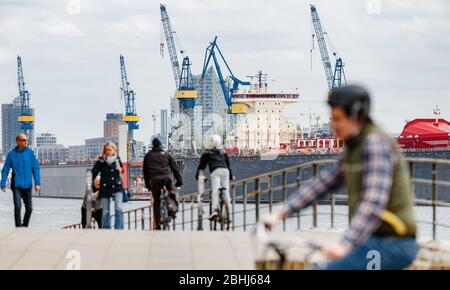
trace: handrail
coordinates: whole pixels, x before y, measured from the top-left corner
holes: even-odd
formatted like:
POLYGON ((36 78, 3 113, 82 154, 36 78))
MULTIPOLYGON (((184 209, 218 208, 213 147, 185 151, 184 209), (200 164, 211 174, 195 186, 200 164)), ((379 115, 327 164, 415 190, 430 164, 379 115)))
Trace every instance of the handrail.
MULTIPOLYGON (((317 174, 322 166, 330 166, 337 160, 319 160, 304 163, 236 181, 230 183, 230 194, 232 198, 232 207, 231 211, 232 223, 231 229, 243 228, 245 230, 256 224, 261 217, 261 212, 265 210, 271 212, 274 208, 286 204, 289 193, 298 190, 306 179, 302 178, 302 174, 309 170, 309 176, 317 174), (242 224, 236 223, 240 216, 242 224)), ((432 225, 432 236, 435 240, 437 236, 437 227, 445 227, 437 221, 437 207, 450 208, 450 202, 439 200, 437 192, 439 187, 450 188, 450 180, 438 180, 437 173, 441 166, 450 166, 450 160, 446 160, 427 158, 407 158, 406 161, 409 166, 413 188, 417 189, 416 185, 431 186, 431 192, 430 199, 415 198, 415 205, 432 207, 432 220, 427 222, 420 220, 416 222, 432 225), (429 164, 431 168, 431 179, 414 177, 415 167, 419 164, 429 164)), ((212 188, 208 188, 201 196, 196 192, 178 197, 179 211, 176 219, 172 224, 174 231, 179 227, 183 230, 204 230, 203 224, 208 223, 207 217, 200 212, 204 205, 209 203, 209 209, 211 209, 210 198, 212 188), (207 199, 199 202, 203 198, 207 199)), ((331 227, 335 227, 335 217, 344 215, 335 211, 335 204, 346 204, 347 196, 342 194, 330 193, 326 198, 312 205, 313 212, 294 215, 283 222, 283 230, 287 230, 287 220, 291 221, 297 218, 297 229, 301 229, 301 218, 308 216, 312 218, 314 227, 318 227, 318 216, 329 215, 331 227), (322 203, 330 206, 330 213, 319 212, 317 206, 322 203)), ((130 210, 124 212, 124 223, 129 230, 136 229, 148 230, 152 229, 152 210, 150 205, 130 210)), ((63 228, 71 229, 81 228, 81 224, 73 224, 63 228)), ((445 226, 450 228, 450 224, 445 226)))

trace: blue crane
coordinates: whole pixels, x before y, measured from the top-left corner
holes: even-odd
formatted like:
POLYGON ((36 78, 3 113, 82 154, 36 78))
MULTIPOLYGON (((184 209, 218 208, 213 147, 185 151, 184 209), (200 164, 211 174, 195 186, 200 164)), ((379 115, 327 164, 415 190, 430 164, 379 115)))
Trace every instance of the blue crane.
POLYGON ((346 81, 344 69, 344 64, 341 58, 337 56, 337 52, 332 52, 336 60, 334 71, 331 63, 327 47, 325 37, 326 31, 325 33, 318 14, 317 9, 313 4, 310 7, 313 26, 315 31, 315 35, 313 33, 313 41, 316 34, 317 40, 326 76, 329 90, 331 90, 336 87, 346 86, 346 81))
POLYGON ((201 79, 203 79, 207 71, 209 64, 210 60, 213 59, 216 71, 218 75, 219 81, 227 106, 227 112, 233 114, 241 113, 245 113, 245 104, 233 103, 233 95, 238 89, 240 85, 246 86, 250 86, 252 84, 250 82, 242 81, 235 76, 232 72, 221 51, 217 44, 217 35, 207 48, 205 54, 202 74, 201 79), (224 79, 222 71, 220 67, 219 61, 215 51, 217 50, 230 75, 229 78, 230 81, 228 82, 224 79))
POLYGON ((129 135, 131 138, 133 130, 139 129, 138 123, 140 119, 136 112, 135 97, 135 92, 129 87, 130 83, 128 81, 127 75, 124 58, 121 54, 120 56, 120 60, 121 80, 122 84, 121 89, 122 97, 125 103, 125 114, 122 120, 127 123, 129 131, 129 135))
MULTIPOLYGON (((162 25, 168 49, 173 72, 175 81, 175 85, 178 86, 181 73, 180 72, 180 67, 176 48, 175 43, 173 32, 170 20, 168 15, 167 10, 165 5, 161 4, 160 6, 161 18, 162 25)), ((163 43, 160 44, 163 46, 163 43)), ((163 47, 160 48, 163 49, 163 47)))
MULTIPOLYGON (((177 91, 176 90, 175 97, 179 100, 180 112, 188 115, 192 115, 192 110, 195 105, 195 101, 198 95, 195 89, 194 83, 191 71, 191 63, 188 56, 183 57, 182 68, 180 72, 180 68, 175 41, 174 32, 168 15, 166 6, 162 4, 160 5, 161 15, 161 20, 165 38, 169 53, 177 91)), ((161 41, 161 52, 163 52, 164 43, 161 41)), ((181 54, 183 56, 184 52, 182 49, 181 54)))
POLYGON ((25 84, 23 70, 21 57, 17 55, 17 62, 18 70, 17 74, 18 78, 18 86, 19 94, 20 108, 21 110, 20 115, 18 118, 21 128, 25 132, 34 128, 34 123, 35 119, 32 113, 29 105, 30 99, 30 92, 26 89, 25 84))

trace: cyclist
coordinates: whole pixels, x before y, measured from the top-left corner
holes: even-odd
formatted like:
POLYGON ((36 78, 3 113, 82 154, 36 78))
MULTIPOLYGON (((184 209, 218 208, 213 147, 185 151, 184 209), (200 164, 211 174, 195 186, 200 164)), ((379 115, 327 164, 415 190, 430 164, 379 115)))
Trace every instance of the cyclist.
POLYGON ((168 209, 172 211, 170 213, 174 219, 178 204, 176 200, 175 188, 173 187, 172 174, 173 174, 176 180, 175 187, 181 187, 183 183, 182 181, 182 177, 178 169, 172 156, 163 150, 161 141, 156 136, 152 141, 152 149, 145 155, 143 166, 144 178, 146 187, 152 192, 153 202, 153 213, 155 229, 161 229, 160 220, 160 199, 162 190, 166 187, 169 197, 169 202, 172 206, 168 209))
POLYGON ((212 220, 218 216, 219 208, 219 194, 220 188, 223 188, 223 196, 224 200, 227 204, 228 208, 231 208, 229 188, 229 181, 234 179, 230 165, 230 162, 227 153, 223 150, 222 139, 219 135, 213 133, 210 137, 208 149, 202 154, 195 178, 198 180, 198 175, 205 170, 208 165, 209 169, 212 186, 212 211, 209 219, 212 220))
POLYGON ((377 250, 380 258, 379 269, 403 269, 412 263, 418 251, 416 239, 416 226, 414 217, 411 186, 407 168, 394 140, 374 123, 369 115, 370 107, 369 93, 363 87, 352 85, 332 90, 327 103, 331 106, 332 127, 337 137, 345 141, 344 154, 334 168, 327 171, 320 171, 316 178, 304 183, 298 194, 291 199, 286 208, 267 217, 266 222, 268 226, 272 226, 284 218, 306 207, 322 196, 344 186, 348 189, 349 214, 351 219, 350 226, 339 243, 327 246, 323 249, 323 253, 330 261, 323 269, 367 269, 369 264, 370 251, 377 250))

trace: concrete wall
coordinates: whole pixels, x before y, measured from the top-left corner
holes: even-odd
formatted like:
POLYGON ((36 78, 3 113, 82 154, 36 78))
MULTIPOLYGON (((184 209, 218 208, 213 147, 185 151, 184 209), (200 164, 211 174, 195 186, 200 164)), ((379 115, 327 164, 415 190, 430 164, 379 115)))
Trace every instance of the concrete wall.
POLYGON ((53 197, 76 198, 82 198, 85 191, 86 170, 93 166, 87 165, 78 165, 74 166, 68 165, 60 165, 58 166, 49 166, 41 167, 41 175, 42 183, 40 195, 42 197, 53 197))

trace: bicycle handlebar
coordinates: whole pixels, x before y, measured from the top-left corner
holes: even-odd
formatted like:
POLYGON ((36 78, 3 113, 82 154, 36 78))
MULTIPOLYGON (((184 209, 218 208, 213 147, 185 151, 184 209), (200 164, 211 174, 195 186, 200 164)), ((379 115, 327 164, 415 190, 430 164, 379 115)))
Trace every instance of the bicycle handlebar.
POLYGON ((266 252, 271 248, 276 252, 279 257, 280 264, 280 268, 282 268, 287 258, 287 250, 292 247, 300 247, 308 249, 307 254, 305 256, 305 262, 310 264, 309 260, 313 254, 322 250, 323 248, 321 245, 306 238, 297 236, 297 237, 284 240, 276 239, 269 237, 268 232, 270 229, 266 224, 262 222, 258 222, 253 233, 254 237, 258 243, 262 244, 266 252))

